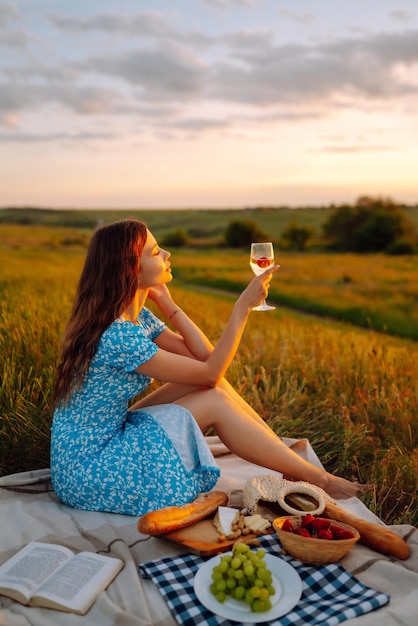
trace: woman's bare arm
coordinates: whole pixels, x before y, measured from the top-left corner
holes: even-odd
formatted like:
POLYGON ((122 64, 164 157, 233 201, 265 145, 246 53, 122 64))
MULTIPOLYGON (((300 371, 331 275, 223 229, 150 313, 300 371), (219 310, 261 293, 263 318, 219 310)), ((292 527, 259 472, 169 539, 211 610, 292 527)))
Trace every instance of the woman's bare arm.
MULTIPOLYGON (((148 361, 137 369, 141 373, 168 382, 215 386, 225 373, 235 355, 251 309, 266 297, 271 274, 279 268, 274 266, 261 275, 255 277, 241 294, 235 303, 230 318, 220 339, 212 351, 204 361, 195 360, 182 355, 174 354, 161 349, 148 361)), ((180 333, 185 332, 190 328, 190 321, 188 317, 182 310, 178 310, 175 316, 177 319, 176 326, 180 333)))
POLYGON ((154 343, 164 350, 199 360, 205 360, 210 352, 214 347, 212 346, 208 349, 200 349, 197 356, 196 349, 194 353, 189 349, 183 336, 168 328, 154 339, 154 343))
POLYGON ((199 360, 205 360, 214 347, 203 332, 174 301, 166 285, 159 285, 159 286, 151 288, 148 294, 149 299, 155 302, 159 309, 170 321, 179 334, 174 333, 169 330, 162 333, 155 341, 158 346, 171 352, 193 356, 199 360))

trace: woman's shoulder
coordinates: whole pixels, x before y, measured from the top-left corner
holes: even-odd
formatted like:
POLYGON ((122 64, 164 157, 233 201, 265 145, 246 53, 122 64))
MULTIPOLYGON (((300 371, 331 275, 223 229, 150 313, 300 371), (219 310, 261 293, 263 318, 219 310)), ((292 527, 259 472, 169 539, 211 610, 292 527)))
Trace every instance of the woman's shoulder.
POLYGON ((108 365, 124 368, 127 372, 132 371, 144 362, 152 357, 158 349, 154 342, 151 333, 145 329, 142 323, 135 324, 135 323, 118 318, 105 330, 101 337, 97 351, 94 358, 96 364, 104 363, 108 365))
POLYGON ((113 321, 104 331, 101 337, 100 343, 102 346, 107 345, 110 343, 118 343, 123 342, 137 336, 143 335, 144 333, 140 326, 137 325, 120 317, 113 321))
POLYGON ((143 307, 140 312, 138 316, 138 321, 143 327, 147 334, 153 338, 159 334, 167 328, 166 324, 162 321, 153 313, 147 308, 143 307))
POLYGON ((138 318, 139 321, 146 322, 156 321, 160 322, 159 318, 149 309, 146 307, 142 307, 139 313, 138 318))
POLYGON ((102 335, 100 343, 102 347, 108 347, 109 345, 122 344, 131 340, 141 341, 145 339, 152 340, 167 328, 165 324, 155 315, 148 309, 142 307, 137 319, 137 324, 119 317, 112 322, 105 330, 102 335))
POLYGON ((131 322, 121 319, 117 319, 110 324, 102 334, 94 359, 96 363, 102 362, 115 364, 123 364, 130 354, 137 352, 142 352, 149 341, 145 332, 141 327, 131 322))

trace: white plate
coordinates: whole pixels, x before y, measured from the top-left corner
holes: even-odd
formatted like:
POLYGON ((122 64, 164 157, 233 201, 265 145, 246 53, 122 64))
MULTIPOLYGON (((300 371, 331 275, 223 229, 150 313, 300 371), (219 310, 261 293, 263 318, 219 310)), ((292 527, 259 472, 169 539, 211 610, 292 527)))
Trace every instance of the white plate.
POLYGON ((276 592, 270 599, 272 607, 269 611, 258 613, 252 612, 250 606, 243 600, 236 600, 228 595, 224 603, 218 602, 209 589, 212 582, 212 568, 219 563, 222 555, 218 555, 203 564, 199 569, 194 580, 194 590, 199 600, 207 609, 224 618, 242 623, 254 623, 270 621, 284 615, 294 608, 302 594, 302 582, 300 576, 292 566, 282 559, 266 553, 265 558, 266 565, 272 574, 273 582, 276 592))

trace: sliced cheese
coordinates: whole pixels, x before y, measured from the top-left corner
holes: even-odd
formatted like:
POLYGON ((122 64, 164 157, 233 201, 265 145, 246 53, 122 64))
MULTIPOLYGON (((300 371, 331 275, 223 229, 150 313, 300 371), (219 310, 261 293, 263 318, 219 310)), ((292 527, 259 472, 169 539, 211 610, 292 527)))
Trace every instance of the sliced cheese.
POLYGON ((250 527, 255 523, 264 518, 259 514, 252 514, 254 515, 245 516, 244 518, 244 522, 245 526, 250 527))
POLYGON ((255 532, 257 531, 262 532, 268 528, 269 528, 271 524, 270 521, 264 518, 259 514, 255 514, 253 515, 244 517, 244 521, 245 527, 249 528, 251 531, 255 532))
POLYGON ((226 536, 232 533, 232 526, 239 518, 239 511, 235 509, 228 507, 219 506, 216 514, 214 518, 213 523, 218 532, 222 535, 226 536))
POLYGON ((271 525, 269 521, 265 519, 261 519, 251 525, 251 529, 254 533, 255 531, 264 532, 271 525))

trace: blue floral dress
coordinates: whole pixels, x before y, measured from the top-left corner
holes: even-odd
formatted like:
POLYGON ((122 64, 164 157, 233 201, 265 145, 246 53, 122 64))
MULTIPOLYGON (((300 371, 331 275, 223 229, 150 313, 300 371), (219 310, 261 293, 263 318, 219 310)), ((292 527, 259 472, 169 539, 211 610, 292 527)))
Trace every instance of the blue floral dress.
POLYGON ((51 470, 53 486, 60 500, 77 509, 113 512, 134 515, 141 515, 151 510, 172 505, 181 505, 191 501, 200 493, 210 491, 218 480, 220 472, 199 428, 190 412, 176 404, 157 405, 143 410, 128 411, 129 400, 148 388, 153 380, 136 372, 136 368, 151 358, 159 349, 153 340, 167 327, 147 309, 143 308, 138 318, 138 325, 119 319, 115 320, 103 334, 82 386, 73 393, 67 404, 58 406, 54 414, 51 435, 51 470))

